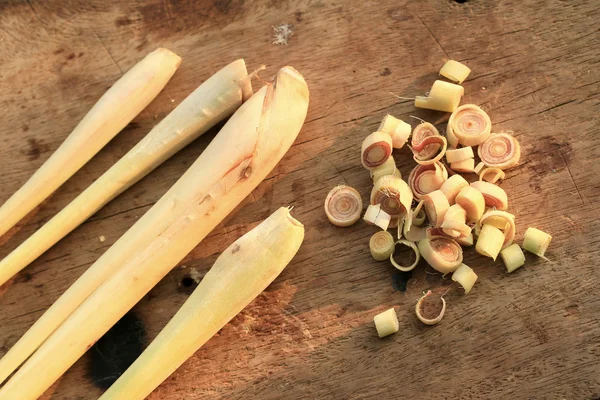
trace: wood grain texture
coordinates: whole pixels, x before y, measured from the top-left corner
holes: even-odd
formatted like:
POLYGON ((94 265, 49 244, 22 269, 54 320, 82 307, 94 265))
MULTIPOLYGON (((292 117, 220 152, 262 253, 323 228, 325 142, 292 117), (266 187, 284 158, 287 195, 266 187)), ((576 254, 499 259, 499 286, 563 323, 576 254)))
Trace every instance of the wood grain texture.
MULTIPOLYGON (((180 282, 193 270, 202 277, 226 246, 282 205, 295 205, 294 215, 306 225, 306 240, 298 255, 272 286, 201 349, 148 398, 155 400, 206 399, 340 399, 355 398, 472 399, 505 398, 593 399, 600 397, 600 273, 595 263, 600 254, 598 197, 600 193, 600 125, 597 121, 600 94, 598 8, 594 1, 427 1, 226 0, 70 1, 13 0, 0 3, 0 106, 2 113, 0 131, 0 201, 6 200, 48 157, 107 88, 142 56, 161 45, 184 57, 180 69, 158 98, 73 178, 1 240, 0 257, 7 254, 106 170, 216 69, 241 56, 251 69, 266 63, 269 73, 286 64, 295 66, 305 77, 311 89, 311 105, 305 126, 287 156, 242 205, 134 308, 152 339, 188 296, 180 282), (479 104, 491 115, 495 131, 512 131, 522 144, 522 162, 501 185, 509 195, 509 209, 517 215, 517 243, 529 225, 554 234, 547 263, 527 254, 527 265, 509 276, 501 264, 465 251, 465 260, 480 277, 468 298, 453 286, 445 297, 449 305, 443 322, 433 328, 421 325, 412 313, 418 296, 429 288, 443 294, 451 284, 420 264, 403 293, 392 287, 393 266, 371 260, 367 242, 374 229, 361 223, 347 229, 329 225, 321 206, 331 186, 346 182, 367 197, 372 184, 358 157, 361 139, 376 128, 386 112, 404 119, 413 114, 444 127, 448 114, 413 109, 412 103, 391 97, 390 91, 409 98, 427 91, 447 57, 466 62, 474 72, 465 83, 466 101, 479 104), (402 330, 385 340, 378 340, 371 317, 392 305, 397 308, 402 330), (287 46, 272 45, 272 25, 291 23, 295 32, 287 46)), ((0 290, 0 355, 4 354, 49 305, 176 181, 207 145, 213 135, 207 134, 113 201, 0 290)), ((87 354, 48 391, 46 398, 68 400, 97 398, 101 392, 89 379, 87 354)), ((403 150, 394 155, 405 177, 413 166, 409 153, 403 150)))

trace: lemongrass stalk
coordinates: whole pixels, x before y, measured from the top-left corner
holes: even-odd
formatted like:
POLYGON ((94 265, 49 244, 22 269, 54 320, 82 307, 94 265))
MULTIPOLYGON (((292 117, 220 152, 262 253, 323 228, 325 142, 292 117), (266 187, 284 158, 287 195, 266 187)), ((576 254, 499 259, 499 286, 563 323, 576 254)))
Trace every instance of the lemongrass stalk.
MULTIPOLYGON (((0 262, 0 286, 29 264, 73 230, 102 207, 221 120, 229 116, 253 93, 244 60, 240 59, 223 68, 201 85, 155 127, 134 147, 89 187, 54 217, 0 262)), ((7 378, 3 360, 0 364, 0 382, 7 378)))
POLYGON ((459 245, 464 246, 466 247, 471 246, 474 244, 474 236, 472 232, 467 236, 465 237, 459 237, 455 238, 456 241, 459 245))
POLYGON ((435 156, 439 152, 441 142, 436 142, 424 144, 425 139, 433 137, 441 137, 438 130, 433 124, 427 122, 423 122, 416 126, 412 132, 411 145, 411 150, 416 151, 413 149, 418 148, 419 150, 417 151, 419 158, 426 160, 435 156))
POLYGON ((458 283, 462 286, 465 291, 465 294, 468 294, 471 290, 476 281, 477 281, 478 277, 471 268, 464 264, 461 264, 454 272, 451 277, 452 280, 458 283))
POLYGON ((386 231, 379 231, 374 234, 370 239, 369 244, 370 252, 373 258, 377 261, 383 261, 388 259, 393 252, 395 243, 392 234, 386 231))
POLYGON ((495 167, 486 167, 478 172, 480 182, 482 180, 494 184, 499 180, 505 178, 505 172, 499 168, 495 167))
POLYGON ((457 61, 453 60, 448 60, 442 67, 439 72, 439 74, 454 82, 460 84, 467 78, 471 71, 467 66, 457 61))
POLYGON ((417 165, 411 172, 408 179, 408 183, 416 199, 421 200, 423 196, 436 190, 440 189, 443 184, 448 178, 447 171, 441 163, 437 162, 431 165, 417 165))
POLYGON ((398 332, 399 328, 399 323, 395 309, 392 308, 388 310, 376 315, 374 318, 374 322, 379 338, 382 338, 392 334, 398 332))
POLYGON ((363 203, 360 194, 352 187, 344 185, 338 185, 330 191, 326 198, 324 206, 325 212, 327 217, 332 224, 341 227, 347 227, 353 225, 359 220, 362 213, 363 203))
POLYGON ((540 257, 544 258, 544 255, 552 239, 552 236, 538 229, 530 227, 527 230, 524 236, 523 247, 526 250, 540 257))
POLYGON ((495 261, 499 253, 502 248, 504 241, 504 234, 498 229, 488 224, 484 224, 480 231, 478 239, 476 245, 476 251, 481 254, 485 256, 490 257, 495 261))
POLYGON ((515 243, 501 250, 500 254, 503 261, 506 267, 508 272, 510 273, 522 266, 526 260, 523 252, 517 243, 515 243))
POLYGON ((372 190, 370 201, 371 205, 375 205, 380 204, 383 211, 393 217, 401 217, 406 215, 410 208, 413 198, 413 194, 409 186, 400 178, 392 175, 388 175, 379 179, 372 190))
POLYGON ((379 227, 384 231, 388 229, 392 220, 391 216, 382 209, 380 204, 375 205, 370 205, 368 206, 363 219, 366 223, 371 225, 375 225, 379 227))
MULTIPOLYGON (((409 265, 402 265, 395 261, 392 251, 389 257, 390 261, 394 267, 403 272, 407 272, 413 270, 416 266, 420 260, 420 253, 418 247, 413 241, 401 239, 396 242, 396 244, 401 244, 408 247, 412 250, 415 255, 415 259, 413 263, 409 265)), ((394 248, 395 251, 395 245, 394 248)))
POLYGON ((415 99, 415 105, 416 107, 448 112, 454 112, 460 103, 461 98, 464 94, 464 89, 462 86, 446 82, 437 79, 432 86, 428 97, 418 96, 415 99))
POLYGON ((444 194, 444 193, 439 190, 436 190, 424 196, 424 206, 426 214, 430 223, 434 227, 440 227, 444 219, 446 213, 450 207, 448 200, 444 194))
POLYGON ((143 353, 138 358, 100 398, 104 400, 142 400, 147 396, 226 324, 242 310, 265 289, 282 271, 290 262, 299 249, 304 237, 304 226, 290 215, 288 208, 281 208, 263 222, 230 245, 217 259, 215 263, 188 299, 143 353))
MULTIPOLYGON (((69 316, 62 314, 62 323, 4 386, 0 391, 0 398, 27 400, 37 398, 49 387, 97 340, 132 307, 244 199, 270 172, 291 146, 302 126, 308 107, 308 89, 302 76, 290 67, 284 67, 276 75, 273 83, 262 88, 240 107, 198 159, 164 196, 131 228, 74 284, 78 288, 85 287, 88 291, 84 293, 77 289, 81 305, 69 316), (88 289, 95 287, 89 281, 107 269, 115 272, 92 293, 88 289), (144 237, 141 244, 137 239, 138 235, 144 237), (131 254, 125 259, 119 253, 131 254)), ((62 297, 59 302, 71 309, 72 303, 62 297)))
POLYGON ((481 160, 486 166, 498 168, 502 170, 509 169, 517 165, 520 159, 520 145, 516 138, 507 133, 500 133, 496 134, 492 134, 478 147, 478 154, 481 160))
POLYGON ((504 240, 502 248, 508 247, 512 242, 514 238, 516 230, 515 221, 515 216, 505 211, 493 210, 484 213, 475 226, 475 232, 480 232, 482 225, 487 224, 495 227, 503 232, 504 240), (505 221, 503 227, 501 222, 501 220, 505 221), (487 223, 492 220, 491 224, 487 223))
POLYGON ((432 268, 444 274, 455 271, 463 261, 463 254, 462 249, 456 241, 446 236, 434 236, 420 241, 419 240, 418 247, 420 254, 432 268))
POLYGON ((397 168, 394 158, 390 155, 384 163, 378 167, 374 169, 370 170, 370 175, 372 179, 374 184, 376 183, 378 179, 384 176, 391 175, 397 176, 402 178, 401 172, 397 168))
POLYGON ((159 48, 145 57, 126 73, 104 94, 52 155, 30 178, 27 182, 0 207, 0 236, 3 235, 43 201, 81 168, 154 99, 167 83, 180 64, 181 58, 167 49, 159 48))

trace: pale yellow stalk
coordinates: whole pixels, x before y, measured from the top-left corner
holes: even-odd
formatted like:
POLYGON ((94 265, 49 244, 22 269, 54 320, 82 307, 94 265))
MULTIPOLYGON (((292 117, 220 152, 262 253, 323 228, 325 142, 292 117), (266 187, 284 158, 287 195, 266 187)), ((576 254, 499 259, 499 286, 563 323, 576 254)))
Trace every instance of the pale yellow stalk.
POLYGON ((142 400, 149 394, 255 298, 274 280, 289 263, 297 252, 304 238, 304 226, 290 215, 288 208, 281 208, 267 219, 233 243, 223 252, 192 294, 156 338, 141 355, 113 385, 101 396, 101 400, 142 400))
MULTIPOLYGON (((252 92, 244 61, 237 60, 219 71, 200 86, 166 117, 151 130, 149 134, 88 188, 59 213, 4 259, 0 263, 0 285, 42 254, 112 199, 132 185, 190 142, 236 110, 252 92)), ((130 253, 128 249, 147 244, 151 237, 139 235, 127 242, 119 242, 103 256, 104 267, 90 269, 83 275, 87 279, 82 279, 68 289, 64 294, 10 350, 0 361, 0 384, 40 346, 43 342, 88 295, 107 279, 130 253)))
MULTIPOLYGON (((96 289, 40 347, 0 391, 0 398, 27 400, 36 398, 55 382, 78 358, 134 305, 242 201, 271 171, 291 146, 303 124, 308 109, 308 89, 302 76, 289 66, 278 71, 273 83, 261 89, 240 107, 198 159, 167 193, 106 253, 109 257, 101 257, 90 270, 113 268, 117 271, 96 289), (115 249, 124 249, 130 255, 128 259, 113 261, 115 249), (142 235, 145 243, 139 244, 135 239, 142 235), (111 268, 111 262, 119 265, 111 268)), ((86 280, 94 279, 93 275, 84 275, 75 285, 86 285, 86 280)))
MULTIPOLYGON (((154 128, 133 148, 80 195, 5 258, 0 263, 0 285, 37 258, 106 204, 220 121, 232 114, 242 104, 243 99, 251 96, 252 91, 244 60, 240 59, 223 68, 200 86, 154 128)), ((4 380, 0 371, 0 381, 4 380)))
POLYGON ((52 155, 30 178, 27 182, 0 207, 0 236, 2 236, 57 189, 83 166, 152 101, 165 86, 180 64, 181 58, 169 50, 159 48, 145 57, 124 75, 104 94, 52 155))

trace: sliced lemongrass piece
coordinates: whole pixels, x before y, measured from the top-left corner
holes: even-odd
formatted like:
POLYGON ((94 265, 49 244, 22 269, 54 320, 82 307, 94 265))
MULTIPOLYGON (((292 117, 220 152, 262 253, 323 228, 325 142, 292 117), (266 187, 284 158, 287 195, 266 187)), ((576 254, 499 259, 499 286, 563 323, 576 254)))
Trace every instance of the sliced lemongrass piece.
POLYGON ((483 195, 476 189, 472 187, 468 186, 461 189, 455 199, 455 203, 461 206, 466 212, 467 222, 475 222, 479 221, 485 210, 485 201, 483 195))
POLYGON ((391 175, 380 178, 376 183, 371 193, 370 203, 373 205, 381 204, 381 209, 393 217, 398 217, 405 216, 410 208, 413 198, 413 194, 409 186, 402 179, 391 175))
POLYGON ((384 163, 378 167, 370 170, 370 175, 374 183, 380 178, 387 175, 392 175, 397 176, 401 178, 401 174, 396 165, 394 158, 390 155, 384 163))
POLYGON ((333 224, 340 227, 346 227, 355 224, 360 218, 363 206, 362 200, 360 194, 352 187, 344 185, 340 185, 333 188, 326 197, 324 208, 328 219, 333 224))
POLYGON ((505 133, 493 133, 478 147, 478 154, 482 162, 489 167, 495 167, 504 170, 514 167, 518 164, 520 157, 520 145, 516 138, 509 134, 505 133))
POLYGON ((472 158, 464 160, 457 162, 455 162, 450 164, 450 168, 454 171, 459 172, 466 172, 464 173, 474 172, 475 160, 472 158))
POLYGON ((415 257, 415 261, 411 264, 407 266, 400 265, 395 261, 393 251, 390 257, 390 261, 394 267, 403 272, 407 272, 413 270, 416 266, 420 260, 420 255, 419 250, 416 244, 412 241, 406 240, 401 239, 396 242, 396 245, 401 244, 406 246, 413 250, 415 257))
POLYGON ((381 209, 381 207, 378 203, 377 205, 369 205, 367 209, 363 218, 366 223, 370 224, 375 225, 379 227, 385 231, 388 229, 392 219, 391 216, 381 209))
POLYGON ((444 217, 444 219, 440 227, 441 227, 444 233, 454 238, 462 237, 466 237, 471 233, 471 229, 466 223, 466 212, 459 204, 454 204, 449 208, 444 217))
POLYGON ((451 277, 452 280, 458 283, 462 286, 465 291, 465 294, 468 294, 471 290, 476 281, 477 281, 478 277, 471 268, 463 263, 454 272, 451 277))
POLYGON ((467 78, 471 71, 467 66, 457 61, 453 60, 448 60, 442 67, 439 72, 439 74, 454 82, 460 84, 467 78))
POLYGON ((515 224, 515 216, 505 211, 493 210, 484 213, 480 219, 477 223, 475 230, 478 234, 484 224, 488 224, 488 221, 492 220, 496 227, 499 225, 499 219, 504 219, 505 223, 505 228, 500 230, 504 231, 503 232, 504 238, 504 242, 502 248, 509 246, 512 242, 514 238, 516 229, 515 224))
POLYGON ((501 249, 504 242, 504 234, 499 229, 487 224, 484 224, 481 229, 479 233, 478 239, 476 245, 476 251, 481 254, 485 256, 490 257, 495 261, 501 249))
POLYGON ((374 132, 366 137, 362 142, 361 151, 361 161, 364 167, 368 169, 373 169, 378 167, 386 162, 392 153, 392 141, 389 134, 382 132, 374 132))
POLYGON ((405 239, 414 242, 418 242, 426 238, 427 236, 428 227, 419 227, 413 224, 408 230, 406 223, 403 228, 403 235, 405 239))
POLYGON ((433 124, 427 122, 423 122, 416 126, 413 131, 411 141, 411 145, 412 149, 419 148, 418 152, 420 158, 425 159, 433 158, 440 148, 440 143, 430 143, 423 145, 424 139, 431 137, 441 137, 438 130, 433 124))
POLYGON ((460 237, 456 238, 455 239, 459 245, 467 247, 468 246, 472 246, 474 243, 474 237, 472 231, 468 236, 464 237, 460 237))
POLYGON ((454 134, 450 126, 451 125, 447 125, 446 132, 446 136, 448 143, 449 148, 451 149, 455 149, 458 147, 459 141, 458 143, 458 138, 454 134))
POLYGON ((430 165, 435 163, 439 161, 444 155, 446 151, 447 147, 447 142, 445 138, 441 136, 434 136, 425 138, 417 147, 410 147, 413 152, 413 158, 418 164, 423 165, 430 165), (421 155, 421 151, 422 151, 432 144, 440 144, 439 152, 431 157, 426 158, 421 155))
POLYGON ((482 162, 479 162, 475 168, 474 167, 474 172, 479 175, 481 171, 482 171, 485 166, 486 165, 482 162))
POLYGON ((503 261, 506 267, 508 272, 510 273, 522 266, 525 262, 525 257, 523 252, 517 243, 515 243, 501 250, 500 254, 503 261))
POLYGON ((447 127, 447 132, 450 131, 458 139, 458 143, 464 146, 476 146, 484 142, 490 136, 491 130, 491 121, 487 113, 477 106, 473 104, 466 104, 457 108, 450 117, 447 127))
POLYGON ((439 80, 436 80, 433 84, 428 97, 420 96, 416 96, 415 101, 415 105, 416 107, 448 112, 454 112, 460 103, 461 98, 464 94, 464 89, 462 86, 439 80))
POLYGON ((442 308, 440 312, 436 317, 432 318, 427 318, 423 315, 423 311, 421 309, 427 297, 433 293, 429 291, 421 297, 418 301, 415 308, 416 315, 418 319, 422 322, 427 325, 434 325, 440 322, 444 315, 446 307, 446 303, 444 298, 440 297, 442 304, 442 308))
POLYGON ((531 227, 529 227, 525 233, 524 237, 523 246, 524 249, 540 257, 545 258, 544 255, 552 239, 552 236, 538 229, 531 227))
POLYGON ((378 129, 379 132, 384 132, 390 135, 392 140, 392 144, 393 148, 399 149, 403 147, 407 142, 412 130, 411 125, 388 114, 383 119, 378 129))
MULTIPOLYGON (((418 209, 420 210, 415 214, 416 207, 413 213, 413 219, 412 221, 413 225, 420 226, 425 222, 426 216, 425 210, 422 208, 418 209)), ((421 202, 418 204, 422 204, 421 202)))
POLYGON ((470 186, 475 189, 482 193, 486 206, 493 207, 499 210, 506 210, 508 207, 508 200, 506 192, 498 186, 488 182, 478 181, 470 183, 470 186))
POLYGON ((441 163, 437 162, 431 165, 417 165, 411 172, 409 176, 408 183, 416 199, 421 200, 423 196, 436 190, 440 189, 442 185, 448 178, 447 172, 444 166, 441 163))
POLYGON ((452 239, 455 239, 450 237, 440 228, 427 227, 426 230, 426 238, 431 239, 438 236, 445 237, 452 239))
MULTIPOLYGON (((504 231, 508 226, 507 216, 501 215, 486 215, 487 213, 498 210, 491 208, 486 208, 484 213, 485 217, 485 223, 493 226, 499 229, 504 231)), ((514 215, 510 214, 510 216, 514 221, 514 215)), ((501 212, 504 213, 506 212, 501 212)))
POLYGON ((404 229, 405 223, 405 218, 399 218, 395 220, 397 221, 396 226, 397 240, 400 240, 402 237, 403 227, 404 229))
POLYGON ((444 219, 446 213, 450 207, 448 200, 444 194, 444 193, 439 190, 437 190, 428 194, 423 197, 425 211, 430 223, 435 227, 439 227, 442 223, 444 219))
POLYGON ((499 180, 505 178, 505 174, 504 171, 496 167, 487 167, 489 168, 485 168, 478 173, 479 175, 479 180, 481 181, 485 181, 494 184, 499 180))
POLYGON ((458 194, 464 187, 468 187, 469 183, 460 175, 456 174, 447 179, 441 186, 439 189, 442 191, 447 198, 450 204, 454 204, 455 199, 458 194))
POLYGON ((374 322, 379 338, 382 338, 397 332, 399 329, 399 322, 394 308, 392 308, 379 314, 374 317, 374 322))
POLYGON ((400 219, 398 218, 392 218, 390 221, 389 226, 388 224, 388 229, 391 229, 398 228, 398 226, 400 219))
POLYGON ((447 150, 445 155, 447 163, 453 163, 462 161, 474 158, 474 155, 472 147, 469 146, 461 148, 447 150))
POLYGON ((444 274, 455 271, 462 262, 463 258, 463 254, 462 249, 456 241, 446 236, 432 236, 434 237, 422 239, 418 244, 418 248, 422 257, 426 260, 429 265, 436 270, 444 274))
POLYGON ((378 231, 370 238, 369 245, 371 254, 374 259, 378 261, 383 261, 388 259, 392 254, 394 250, 394 245, 395 245, 393 236, 389 232, 385 231, 378 231))

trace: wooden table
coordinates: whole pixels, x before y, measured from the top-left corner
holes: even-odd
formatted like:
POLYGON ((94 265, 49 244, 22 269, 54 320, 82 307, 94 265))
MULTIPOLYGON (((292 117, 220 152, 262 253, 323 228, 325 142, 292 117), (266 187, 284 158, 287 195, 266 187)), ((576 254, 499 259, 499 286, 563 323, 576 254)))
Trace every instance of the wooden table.
MULTIPOLYGON (((171 317, 223 249, 281 205, 295 205, 294 215, 306 225, 306 239, 299 253, 275 283, 155 391, 150 399, 221 399, 476 398, 597 399, 600 395, 599 252, 600 126, 597 119, 600 96, 598 8, 594 1, 372 1, 328 0, 78 1, 6 0, 0 3, 0 189, 3 202, 43 163, 100 96, 129 67, 159 45, 183 56, 182 66, 159 97, 87 165, 2 240, 1 257, 6 255, 106 170, 216 69, 241 56, 251 69, 267 64, 263 79, 287 63, 303 73, 311 88, 311 104, 304 128, 289 153, 248 199, 133 309, 133 347, 152 339, 171 317), (375 129, 386 112, 406 120, 411 115, 427 119, 443 130, 448 114, 416 110, 411 102, 393 97, 390 92, 409 98, 429 90, 443 61, 449 58, 465 62, 474 71, 465 84, 465 101, 481 105, 491 116, 495 131, 514 131, 522 146, 522 161, 501 185, 510 197, 510 210, 517 215, 517 243, 529 225, 551 232, 554 237, 546 262, 528 254, 526 266, 509 275, 499 259, 496 263, 465 250, 465 261, 480 277, 469 296, 421 264, 401 292, 393 288, 394 267, 370 259, 367 242, 374 229, 361 222, 347 229, 330 226, 321 207, 329 188, 342 182, 357 188, 366 200, 373 183, 359 161, 360 142, 375 129), (443 321, 435 327, 424 327, 414 316, 415 301, 426 290, 447 291, 448 310, 443 321), (401 331, 383 341, 377 338, 372 321, 373 315, 392 306, 397 307, 401 331), (273 45, 273 25, 293 24, 289 45, 273 45)), ((0 290, 0 354, 4 354, 57 297, 166 192, 211 140, 212 132, 189 146, 95 215, 0 290)), ((90 354, 86 354, 46 394, 51 399, 94 399, 100 395, 102 382, 89 371, 90 354)), ((405 148, 395 156, 406 178, 413 164, 405 148)), ((118 339, 112 350, 117 360, 125 351, 118 339)))

